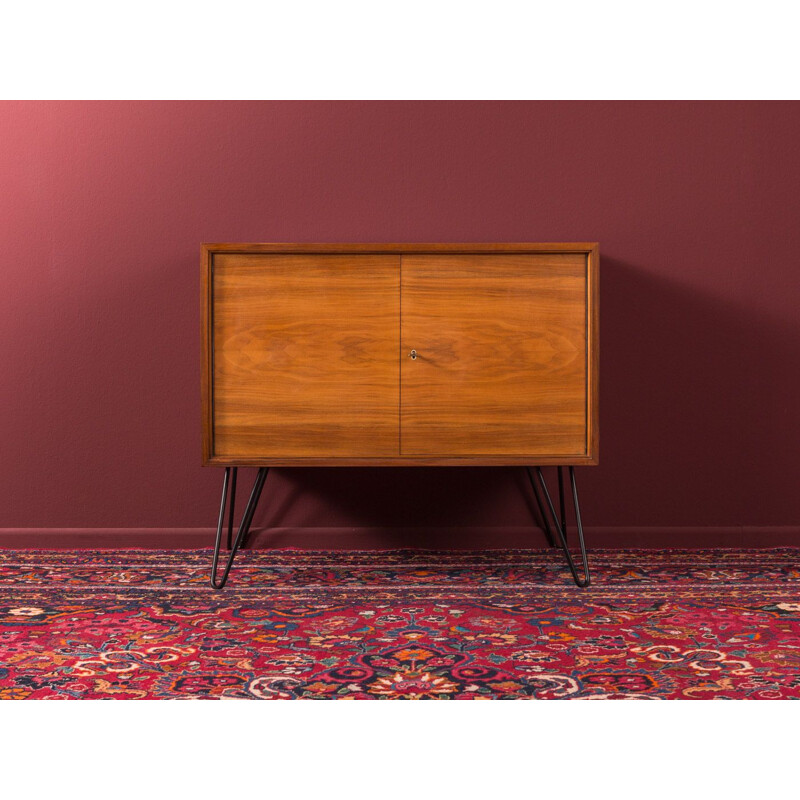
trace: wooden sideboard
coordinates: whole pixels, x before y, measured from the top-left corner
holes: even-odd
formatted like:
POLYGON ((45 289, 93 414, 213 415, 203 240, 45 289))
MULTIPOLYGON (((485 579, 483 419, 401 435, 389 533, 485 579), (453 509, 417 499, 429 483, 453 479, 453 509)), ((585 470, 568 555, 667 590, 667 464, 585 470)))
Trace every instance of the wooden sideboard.
POLYGON ((214 565, 216 571, 227 494, 232 495, 228 522, 229 566, 246 536, 269 466, 521 465, 528 469, 549 537, 563 534, 567 557, 562 466, 569 466, 584 564, 585 558, 572 466, 598 463, 598 245, 593 243, 405 244, 224 244, 202 245, 202 378, 203 464, 226 467, 214 565), (231 541, 236 470, 238 466, 259 466, 258 477, 233 546, 231 541), (540 467, 558 465, 561 518, 556 515, 540 467))

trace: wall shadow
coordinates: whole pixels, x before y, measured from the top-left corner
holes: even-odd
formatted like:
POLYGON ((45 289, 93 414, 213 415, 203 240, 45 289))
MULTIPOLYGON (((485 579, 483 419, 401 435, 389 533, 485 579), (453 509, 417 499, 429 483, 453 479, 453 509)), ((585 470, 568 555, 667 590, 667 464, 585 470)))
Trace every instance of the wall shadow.
MULTIPOLYGON (((800 521, 800 499, 794 475, 795 454, 800 446, 800 428, 793 420, 793 405, 800 389, 800 329, 726 297, 725 286, 714 296, 612 257, 601 258, 600 466, 576 470, 586 527, 663 527, 788 525, 800 521)), ((255 520, 260 527, 365 527, 386 529, 386 547, 403 546, 405 529, 534 526, 537 512, 523 470, 507 468, 276 469, 274 490, 255 520)), ((484 546, 492 547, 492 535, 488 532, 484 546)))

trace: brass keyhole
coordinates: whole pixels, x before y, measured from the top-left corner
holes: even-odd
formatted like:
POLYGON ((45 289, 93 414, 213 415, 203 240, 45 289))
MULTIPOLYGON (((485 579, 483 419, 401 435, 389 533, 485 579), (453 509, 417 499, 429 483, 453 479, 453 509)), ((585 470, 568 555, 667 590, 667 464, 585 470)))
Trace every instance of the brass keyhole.
POLYGON ((412 349, 409 355, 409 356, 412 360, 416 360, 417 356, 417 354, 416 350, 412 349))

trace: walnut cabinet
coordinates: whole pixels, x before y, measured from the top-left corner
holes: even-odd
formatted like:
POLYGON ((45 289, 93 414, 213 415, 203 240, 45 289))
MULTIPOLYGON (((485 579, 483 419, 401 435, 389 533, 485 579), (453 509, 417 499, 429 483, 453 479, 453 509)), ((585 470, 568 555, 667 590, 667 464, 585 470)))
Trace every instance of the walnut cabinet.
POLYGON ((225 467, 211 577, 215 590, 224 587, 238 549, 245 544, 269 469, 274 466, 525 465, 548 542, 562 549, 576 585, 586 588, 590 580, 573 466, 598 463, 598 245, 591 243, 431 244, 226 244, 202 245, 202 377, 203 463, 225 467), (234 539, 233 534, 237 473, 240 466, 258 466, 258 472, 234 539), (583 571, 581 576, 568 546, 563 465, 568 470, 583 571), (558 466, 558 513, 541 470, 544 465, 558 466), (227 508, 227 561, 222 574, 217 577, 227 508))

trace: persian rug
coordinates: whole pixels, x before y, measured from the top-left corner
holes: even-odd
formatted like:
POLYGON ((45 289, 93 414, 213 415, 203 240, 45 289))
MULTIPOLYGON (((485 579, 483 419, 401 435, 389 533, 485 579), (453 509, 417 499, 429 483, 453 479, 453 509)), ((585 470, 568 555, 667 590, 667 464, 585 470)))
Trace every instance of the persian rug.
POLYGON ((756 550, 593 550, 590 555, 593 583, 587 591, 573 585, 559 551, 257 551, 240 553, 226 588, 217 593, 208 586, 210 551, 0 551, 0 698, 327 699, 740 699, 800 698, 800 549, 756 550))

